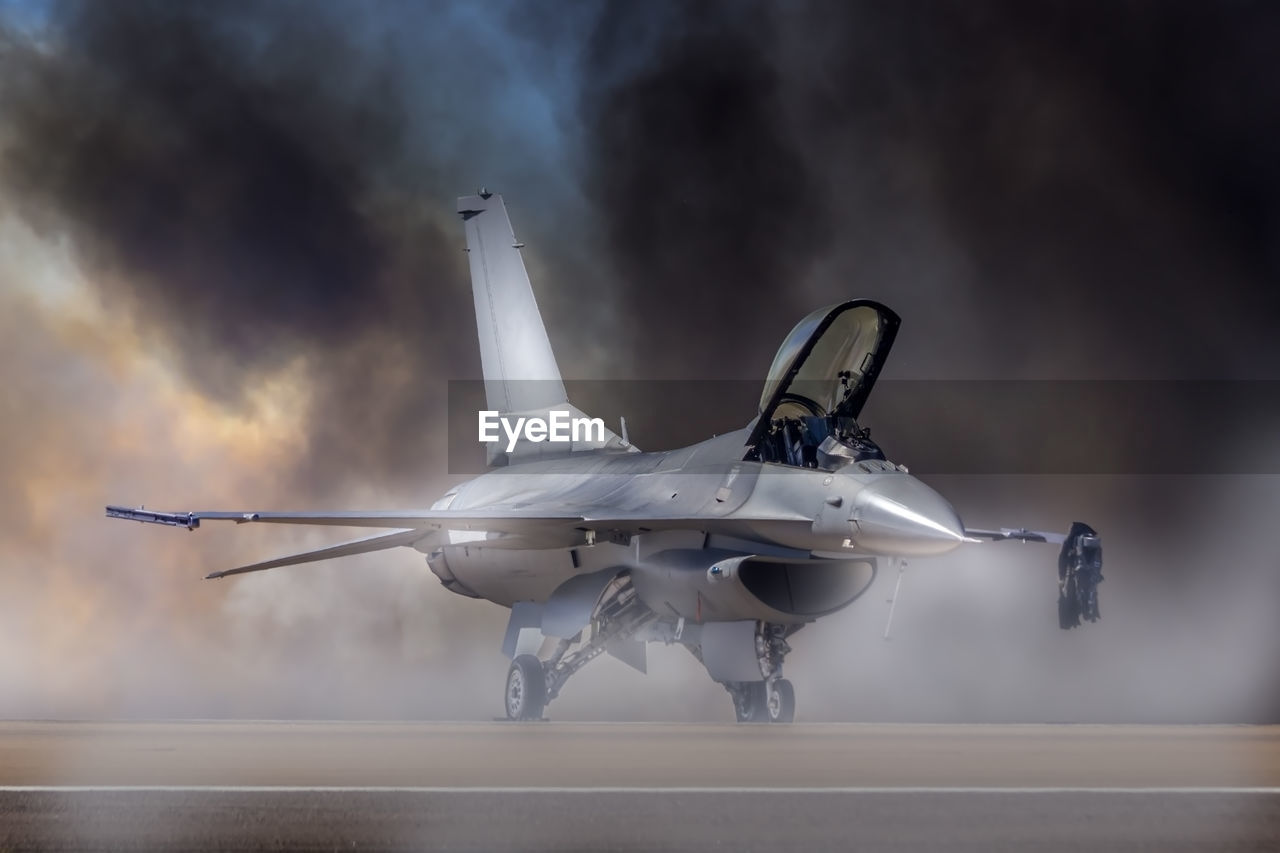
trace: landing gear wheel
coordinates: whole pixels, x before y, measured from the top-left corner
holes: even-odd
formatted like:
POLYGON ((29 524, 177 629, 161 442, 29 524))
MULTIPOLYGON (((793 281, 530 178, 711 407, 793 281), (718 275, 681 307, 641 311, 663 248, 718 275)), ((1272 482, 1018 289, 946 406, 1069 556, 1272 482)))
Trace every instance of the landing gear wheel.
POLYGON ((740 682, 733 692, 736 718, 738 722, 767 722, 769 718, 767 702, 767 683, 761 682, 740 682))
POLYGON ((545 673, 541 662, 535 655, 525 654, 517 656, 513 661, 508 673, 505 694, 505 707, 508 718, 514 720, 540 720, 547 700, 545 673))
POLYGON ((790 723, 794 721, 795 705, 795 695, 792 683, 786 679, 779 679, 767 685, 766 715, 769 722, 776 723, 790 723))

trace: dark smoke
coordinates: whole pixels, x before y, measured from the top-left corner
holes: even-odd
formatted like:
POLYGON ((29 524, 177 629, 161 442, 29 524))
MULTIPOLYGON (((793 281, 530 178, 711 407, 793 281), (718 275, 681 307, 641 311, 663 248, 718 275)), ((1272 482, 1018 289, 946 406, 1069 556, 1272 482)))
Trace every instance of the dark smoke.
POLYGON ((737 6, 733 14, 716 15, 704 4, 666 8, 666 25, 645 56, 634 56, 636 35, 655 11, 639 4, 614 4, 603 17, 587 50, 588 88, 583 99, 590 158, 585 179, 595 204, 605 215, 604 234, 623 285, 623 309, 635 319, 635 345, 644 355, 644 375, 681 378, 693 374, 724 378, 740 375, 761 376, 783 324, 794 314, 791 287, 827 247, 831 231, 818 174, 803 159, 786 114, 787 82, 775 63, 774 24, 778 10, 761 4, 737 6), (672 341, 693 341, 692 347, 662 345, 672 341))
POLYGON ((780 332, 814 305, 866 294, 909 308, 896 375, 1151 378, 1270 378, 1279 366, 1268 319, 1276 315, 1278 169, 1274 155, 1280 95, 1269 48, 1280 31, 1280 14, 1269 4, 1111 3, 905 3, 724 4, 613 5, 587 51, 588 187, 596 200, 636 326, 688 343, 643 354, 662 371, 727 377, 747 362, 757 371, 780 332))
MULTIPOLYGON (((53 51, 17 44, 6 58, 4 175, 19 206, 51 230, 69 229, 84 263, 98 271, 103 299, 116 310, 136 316, 172 350, 191 383, 232 404, 252 377, 303 356, 319 390, 310 416, 310 463, 298 474, 311 487, 328 492, 355 472, 368 472, 384 482, 425 471, 426 390, 416 382, 427 364, 443 373, 471 368, 474 335, 464 325, 431 326, 430 316, 467 312, 466 282, 453 236, 440 230, 438 213, 394 190, 405 158, 406 74, 373 40, 362 45, 330 11, 299 5, 247 2, 221 5, 127 2, 116 5, 89 3, 60 6, 53 51)), ((415 161, 415 187, 434 178, 429 162, 415 161)))

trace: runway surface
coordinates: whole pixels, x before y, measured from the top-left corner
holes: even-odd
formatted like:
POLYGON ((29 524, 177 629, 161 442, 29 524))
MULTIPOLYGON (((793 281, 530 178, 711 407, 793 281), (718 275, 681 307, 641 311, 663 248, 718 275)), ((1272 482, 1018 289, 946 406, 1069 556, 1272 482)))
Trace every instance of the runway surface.
POLYGON ((296 722, 48 723, 0 723, 0 849, 448 849, 471 850, 827 849, 1246 850, 1280 850, 1280 727, 753 725, 334 723, 296 722))

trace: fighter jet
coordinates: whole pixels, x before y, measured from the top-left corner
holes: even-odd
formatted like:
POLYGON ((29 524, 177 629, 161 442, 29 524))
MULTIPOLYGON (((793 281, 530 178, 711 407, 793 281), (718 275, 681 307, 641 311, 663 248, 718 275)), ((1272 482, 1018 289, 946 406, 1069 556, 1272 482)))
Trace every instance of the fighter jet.
POLYGON ((738 722, 791 722, 795 712, 795 689, 782 673, 790 638, 806 625, 846 607, 865 594, 878 573, 908 558, 941 556, 970 541, 1014 540, 1059 543, 1060 624, 1065 628, 1097 618, 1096 582, 1101 580, 1101 543, 1095 530, 1077 521, 1066 534, 1019 529, 967 530, 949 501, 886 456, 858 420, 899 331, 900 317, 878 301, 855 299, 813 311, 783 340, 768 374, 756 414, 744 428, 678 450, 645 451, 570 404, 501 195, 483 190, 457 200, 469 256, 487 408, 477 414, 477 441, 488 428, 487 472, 452 488, 428 509, 318 512, 242 511, 162 512, 108 505, 107 516, 195 529, 207 520, 385 529, 376 535, 207 575, 216 578, 398 547, 416 548, 447 590, 511 609, 501 649, 511 661, 504 691, 505 714, 512 720, 538 720, 576 672, 604 651, 645 672, 647 643, 681 644, 728 690, 738 722))

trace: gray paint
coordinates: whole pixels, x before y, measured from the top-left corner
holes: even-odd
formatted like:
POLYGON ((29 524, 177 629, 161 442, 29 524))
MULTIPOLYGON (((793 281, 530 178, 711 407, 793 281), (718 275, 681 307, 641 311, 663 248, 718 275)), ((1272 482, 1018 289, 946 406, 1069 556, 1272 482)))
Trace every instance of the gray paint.
POLYGON ((762 675, 755 651, 756 622, 752 621, 708 623, 702 627, 700 639, 703 663, 712 679, 722 682, 748 682, 761 680, 762 675))
POLYGON ((566 639, 571 638, 587 625, 606 586, 618 574, 619 568, 611 567, 598 571, 574 576, 560 585, 549 597, 542 611, 541 630, 545 636, 566 639))

